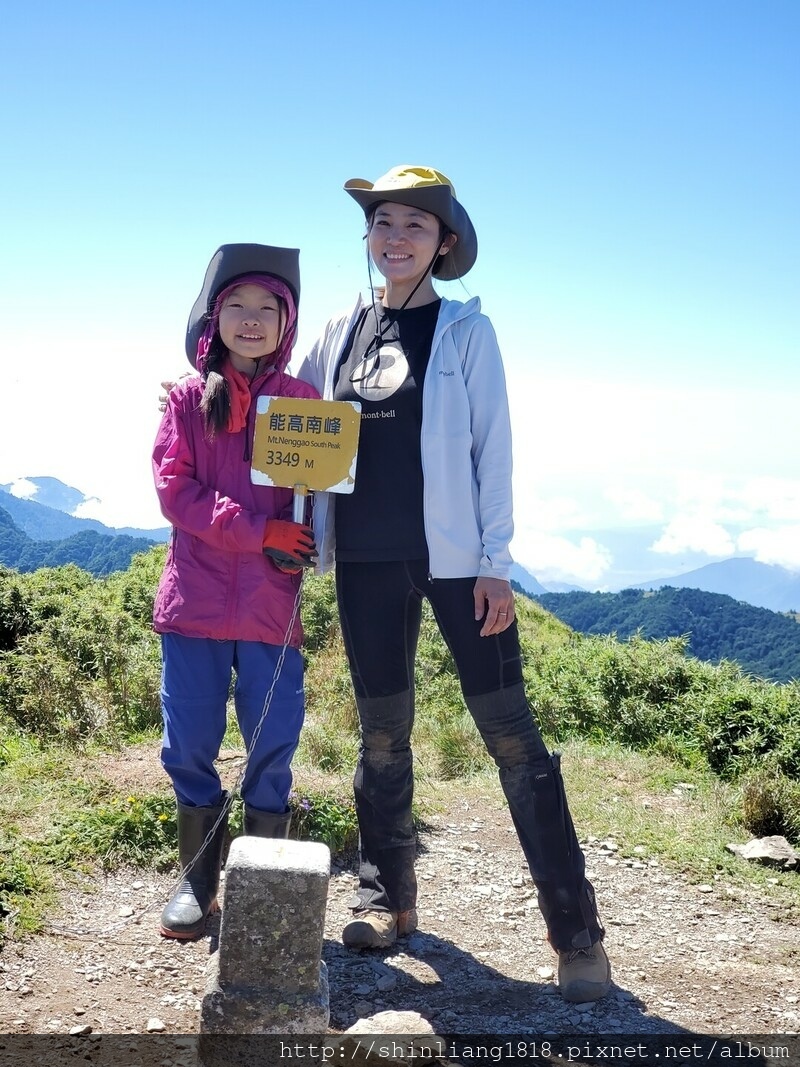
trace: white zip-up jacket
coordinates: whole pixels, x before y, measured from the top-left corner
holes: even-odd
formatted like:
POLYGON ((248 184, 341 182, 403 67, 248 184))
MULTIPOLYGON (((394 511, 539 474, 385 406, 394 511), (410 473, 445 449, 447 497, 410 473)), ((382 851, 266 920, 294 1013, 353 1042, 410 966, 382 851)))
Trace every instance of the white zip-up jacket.
MULTIPOLYGON (((424 527, 429 553, 431 578, 490 577, 508 579, 512 561, 508 547, 513 533, 511 432, 504 372, 495 333, 489 319, 481 313, 477 296, 465 303, 442 298, 423 387, 422 406, 421 453, 424 489, 424 527)), ((297 372, 297 377, 313 385, 325 399, 332 399, 335 373, 347 338, 365 304, 360 296, 352 312, 331 320, 297 372)), ((319 555, 319 573, 329 570, 335 562, 333 509, 336 494, 315 493, 313 524, 319 555)))

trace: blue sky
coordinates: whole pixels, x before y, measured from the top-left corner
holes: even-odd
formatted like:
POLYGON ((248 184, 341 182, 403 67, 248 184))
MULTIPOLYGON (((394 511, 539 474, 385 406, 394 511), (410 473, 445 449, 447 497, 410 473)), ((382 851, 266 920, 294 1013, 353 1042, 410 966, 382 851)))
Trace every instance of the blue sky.
POLYGON ((52 474, 99 500, 87 511, 114 525, 161 526, 149 469, 159 380, 182 372, 184 324, 214 248, 231 240, 300 246, 303 283, 298 354, 367 281, 359 210, 340 188, 349 177, 376 178, 397 162, 425 163, 447 172, 475 224, 481 245, 477 264, 464 281, 440 287, 446 297, 480 296, 502 342, 515 429, 515 557, 539 577, 610 587, 621 564, 603 530, 646 526, 651 548, 642 580, 741 552, 800 570, 800 491, 797 404, 800 377, 799 85, 800 7, 795 0, 565 0, 519 4, 412 0, 385 10, 366 2, 214 5, 202 2, 32 2, 6 11, 0 48, 0 111, 5 157, 0 173, 0 303, 7 395, 0 432, 0 482, 52 474))

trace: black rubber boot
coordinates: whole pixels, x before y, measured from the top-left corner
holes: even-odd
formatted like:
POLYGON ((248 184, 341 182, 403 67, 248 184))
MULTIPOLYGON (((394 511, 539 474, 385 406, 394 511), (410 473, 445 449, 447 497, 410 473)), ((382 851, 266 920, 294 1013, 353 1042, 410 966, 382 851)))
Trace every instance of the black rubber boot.
POLYGON ((277 813, 264 811, 245 805, 244 812, 244 835, 273 839, 289 837, 292 814, 290 810, 283 813, 277 813))
POLYGON ((160 933, 165 937, 184 940, 194 940, 203 934, 208 915, 216 910, 222 852, 227 826, 227 794, 223 793, 220 803, 212 807, 191 807, 178 803, 177 808, 179 859, 182 871, 191 864, 221 815, 226 812, 199 857, 183 879, 162 913, 160 933))

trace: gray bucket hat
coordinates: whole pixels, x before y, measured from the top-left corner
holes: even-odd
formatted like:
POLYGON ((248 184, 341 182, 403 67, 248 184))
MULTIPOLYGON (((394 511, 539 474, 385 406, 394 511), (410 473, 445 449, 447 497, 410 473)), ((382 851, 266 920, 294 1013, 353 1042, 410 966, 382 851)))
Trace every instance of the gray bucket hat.
POLYGON ((361 179, 351 179, 345 183, 344 190, 356 200, 368 217, 372 208, 382 202, 388 201, 417 207, 436 215, 457 237, 456 243, 448 253, 438 259, 432 271, 434 276, 443 280, 452 280, 464 276, 473 266, 477 257, 477 237, 469 216, 457 199, 452 182, 441 172, 431 168, 406 164, 394 167, 374 183, 361 179))
POLYGON ((187 326, 185 346, 188 359, 195 366, 197 346, 212 312, 215 300, 221 291, 238 277, 255 273, 272 275, 283 281, 291 291, 297 306, 300 293, 299 250, 256 244, 226 244, 217 249, 208 266, 200 293, 192 307, 187 326))

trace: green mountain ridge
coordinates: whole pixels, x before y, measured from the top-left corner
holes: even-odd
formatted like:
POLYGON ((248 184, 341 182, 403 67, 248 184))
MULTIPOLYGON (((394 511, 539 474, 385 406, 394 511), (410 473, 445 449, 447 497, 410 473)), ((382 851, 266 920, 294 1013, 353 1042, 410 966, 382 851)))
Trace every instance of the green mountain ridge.
POLYGON ((630 589, 617 593, 572 592, 561 594, 539 594, 535 600, 578 633, 591 635, 612 634, 622 641, 636 634, 651 640, 688 636, 688 653, 712 664, 725 660, 736 662, 744 671, 771 682, 785 683, 800 677, 800 626, 793 616, 750 605, 726 595, 688 588, 663 587, 656 591, 630 589))
POLYGON ((65 538, 50 540, 37 540, 30 537, 17 526, 9 513, 0 507, 0 564, 21 572, 31 572, 44 567, 57 567, 71 562, 93 575, 100 576, 127 569, 134 555, 149 550, 155 542, 148 539, 133 537, 125 534, 111 535, 89 529, 81 531, 65 538))

